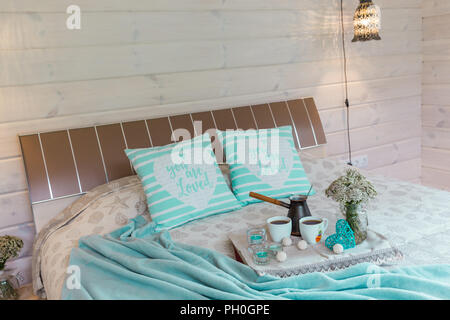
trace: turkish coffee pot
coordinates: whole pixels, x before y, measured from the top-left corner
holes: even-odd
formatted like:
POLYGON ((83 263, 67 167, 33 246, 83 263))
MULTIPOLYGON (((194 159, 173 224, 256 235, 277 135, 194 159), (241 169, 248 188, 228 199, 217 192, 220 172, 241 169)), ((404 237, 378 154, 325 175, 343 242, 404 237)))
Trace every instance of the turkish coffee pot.
POLYGON ((263 201, 284 207, 289 209, 287 216, 291 219, 292 223, 292 228, 291 235, 296 236, 301 236, 300 229, 299 220, 304 217, 311 216, 311 214, 307 204, 308 195, 294 195, 289 197, 290 203, 288 203, 256 193, 250 191, 249 196, 263 201))

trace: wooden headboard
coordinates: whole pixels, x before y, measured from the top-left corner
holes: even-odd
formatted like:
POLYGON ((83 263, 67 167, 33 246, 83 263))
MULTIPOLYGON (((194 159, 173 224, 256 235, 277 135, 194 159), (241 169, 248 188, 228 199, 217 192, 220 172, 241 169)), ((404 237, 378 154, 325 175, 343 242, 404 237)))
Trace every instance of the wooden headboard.
POLYGON ((174 142, 172 135, 173 131, 180 128, 188 129, 192 137, 203 133, 209 129, 260 129, 291 125, 296 146, 300 149, 315 147, 326 143, 326 139, 321 121, 313 98, 305 98, 264 104, 229 108, 195 113, 173 115, 154 119, 150 119, 47 132, 19 136, 28 184, 29 193, 38 232, 47 221, 81 195, 95 187, 113 180, 135 174, 123 150, 127 148, 142 148, 169 144, 174 142), (201 132, 194 128, 195 121, 201 121, 201 132))

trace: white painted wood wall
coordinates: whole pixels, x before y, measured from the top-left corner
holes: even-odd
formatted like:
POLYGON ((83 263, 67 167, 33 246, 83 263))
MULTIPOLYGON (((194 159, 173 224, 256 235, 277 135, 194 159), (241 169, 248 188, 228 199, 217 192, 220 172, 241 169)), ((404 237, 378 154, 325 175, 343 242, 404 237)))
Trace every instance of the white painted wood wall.
MULTIPOLYGON (((274 97, 285 98, 312 96, 316 99, 329 141, 328 153, 332 156, 346 159, 345 112, 338 0, 24 0, 1 0, 0 8, 0 234, 15 234, 25 239, 26 244, 21 256, 14 263, 24 269, 29 282, 29 267, 34 228, 17 134, 81 126, 206 109, 263 102, 274 97), (80 5, 82 12, 82 30, 67 30, 66 25, 66 8, 71 4, 80 5)), ((382 9, 382 40, 365 43, 352 43, 352 17, 359 0, 345 0, 345 22, 349 65, 352 141, 354 155, 369 154, 369 170, 409 181, 421 181, 421 59, 422 29, 421 0, 376 0, 382 9)), ((442 140, 449 145, 450 135, 446 132, 448 138, 442 140)))
POLYGON ((450 191, 450 0, 423 0, 423 53, 424 63, 422 80, 423 84, 423 106, 422 115, 423 127, 422 170, 423 174, 422 178, 423 184, 443 189, 450 191))

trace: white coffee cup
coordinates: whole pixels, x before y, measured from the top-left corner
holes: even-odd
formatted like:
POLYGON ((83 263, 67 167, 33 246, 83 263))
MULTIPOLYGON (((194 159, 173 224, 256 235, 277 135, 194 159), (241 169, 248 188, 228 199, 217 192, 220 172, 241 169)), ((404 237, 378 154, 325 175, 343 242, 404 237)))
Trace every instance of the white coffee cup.
POLYGON ((271 237, 274 242, 281 242, 283 238, 287 237, 291 237, 290 236, 292 229, 292 222, 290 218, 285 216, 276 216, 270 218, 266 221, 268 226, 269 232, 271 237))
POLYGON ((321 241, 322 237, 323 237, 328 226, 328 220, 325 218, 313 217, 310 216, 299 219, 300 231, 302 237, 308 244, 312 245, 317 243, 321 241))

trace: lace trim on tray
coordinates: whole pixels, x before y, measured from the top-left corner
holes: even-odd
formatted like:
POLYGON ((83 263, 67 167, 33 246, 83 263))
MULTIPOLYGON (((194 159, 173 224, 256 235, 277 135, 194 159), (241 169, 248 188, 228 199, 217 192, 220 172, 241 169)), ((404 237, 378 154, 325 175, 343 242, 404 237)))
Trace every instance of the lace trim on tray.
POLYGON ((397 248, 391 248, 387 249, 377 250, 376 251, 366 254, 359 255, 355 257, 351 257, 339 258, 332 261, 311 264, 289 269, 270 269, 262 271, 257 271, 258 274, 267 274, 283 278, 286 277, 315 272, 330 272, 345 269, 356 264, 368 262, 378 265, 399 260, 403 258, 403 253, 397 248))

